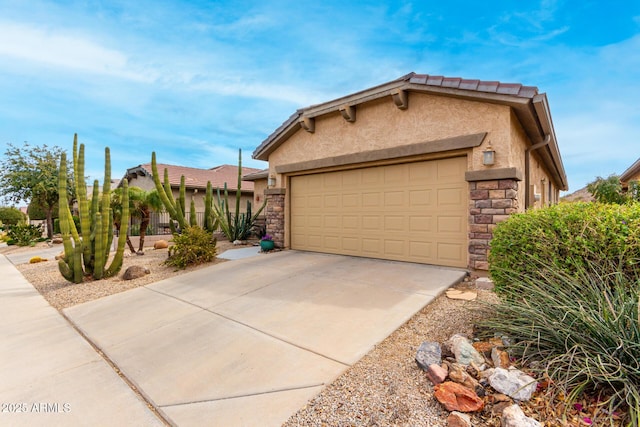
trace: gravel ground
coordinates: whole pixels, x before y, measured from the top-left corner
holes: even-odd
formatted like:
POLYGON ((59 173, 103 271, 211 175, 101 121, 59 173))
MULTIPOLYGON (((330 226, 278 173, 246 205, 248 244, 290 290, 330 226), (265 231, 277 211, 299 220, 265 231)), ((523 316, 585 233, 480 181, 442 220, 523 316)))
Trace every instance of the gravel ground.
MULTIPOLYGON (((327 387, 286 422, 284 426, 447 426, 448 412, 433 398, 433 386, 416 364, 414 359, 417 348, 424 341, 446 341, 452 334, 459 333, 471 336, 474 320, 480 315, 475 309, 479 307, 480 303, 449 299, 443 294, 419 312, 327 387)), ((125 281, 118 277, 75 285, 66 281, 60 274, 55 260, 32 264, 23 264, 16 266, 27 280, 34 285, 52 306, 60 310, 78 304, 151 283, 202 267, 198 266, 179 271, 161 264, 167 257, 167 249, 156 250, 147 248, 144 256, 129 255, 125 258, 122 273, 129 265, 143 265, 148 267, 152 273, 138 279, 125 281)), ((478 290, 478 301, 496 300, 493 292, 478 290)), ((37 255, 37 248, 1 247, 0 253, 20 251, 33 251, 37 255)), ((218 254, 234 246, 230 242, 218 242, 218 254)), ((469 287, 463 283, 457 287, 469 287)))
MULTIPOLYGON (((306 426, 447 426, 446 418, 449 414, 433 397, 433 386, 424 373, 417 365, 414 359, 418 347, 424 341, 445 342, 452 334, 459 333, 471 336, 474 321, 479 315, 479 303, 449 299, 443 294, 419 312, 327 387, 286 422, 287 427, 306 426)), ((495 301, 494 292, 478 290, 478 301, 495 301)))

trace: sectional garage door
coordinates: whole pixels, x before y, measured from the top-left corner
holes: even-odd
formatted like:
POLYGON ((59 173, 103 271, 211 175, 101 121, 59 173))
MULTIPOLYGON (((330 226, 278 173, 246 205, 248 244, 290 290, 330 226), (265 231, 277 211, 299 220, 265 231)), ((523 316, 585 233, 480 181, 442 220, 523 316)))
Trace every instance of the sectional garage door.
POLYGON ((464 179, 466 167, 466 156, 447 159, 417 162, 296 176, 291 177, 290 185, 291 203, 291 247, 295 249, 460 267, 467 267, 467 251, 468 185, 464 179))

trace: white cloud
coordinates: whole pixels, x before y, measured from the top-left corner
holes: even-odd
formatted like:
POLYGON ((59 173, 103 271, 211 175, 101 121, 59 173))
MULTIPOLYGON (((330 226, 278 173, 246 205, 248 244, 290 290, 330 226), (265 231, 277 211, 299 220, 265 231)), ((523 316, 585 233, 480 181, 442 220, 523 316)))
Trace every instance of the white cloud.
POLYGON ((141 82, 153 81, 156 77, 151 73, 136 70, 132 67, 126 54, 116 50, 107 48, 86 38, 81 34, 66 33, 62 31, 27 25, 4 22, 0 22, 1 31, 0 36, 0 56, 6 56, 39 63, 46 66, 77 71, 87 73, 105 75, 141 82))

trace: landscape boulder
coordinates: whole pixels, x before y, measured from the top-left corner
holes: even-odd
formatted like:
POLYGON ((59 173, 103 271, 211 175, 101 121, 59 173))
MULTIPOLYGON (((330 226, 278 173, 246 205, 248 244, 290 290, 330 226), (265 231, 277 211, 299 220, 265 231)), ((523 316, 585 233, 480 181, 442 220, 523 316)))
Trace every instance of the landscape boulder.
POLYGON ((509 369, 498 368, 486 370, 485 374, 488 378, 489 384, 497 391, 509 396, 517 401, 528 401, 537 388, 537 382, 535 379, 521 371, 512 367, 509 369))
POLYGON ((483 365, 485 361, 484 357, 475 349, 470 341, 465 336, 458 334, 454 334, 446 343, 446 344, 454 355, 457 363, 464 365, 468 365, 472 362, 479 366, 483 365))
POLYGON ((154 243, 154 249, 165 249, 169 246, 167 241, 165 240, 159 240, 154 243))
POLYGON ((483 409, 484 405, 483 400, 479 398, 475 392, 457 383, 451 381, 447 381, 434 387, 435 391, 434 396, 448 411, 473 412, 483 409))
POLYGON ((63 239, 60 237, 56 237, 51 240, 52 245, 53 244, 61 244, 63 243, 63 239))
POLYGON ((471 427, 472 425, 470 416, 467 414, 455 411, 450 413, 447 419, 448 427, 471 427))
POLYGON ((419 367, 424 370, 427 371, 430 365, 437 364, 435 365, 440 365, 442 361, 442 356, 440 344, 437 342, 424 341, 419 347, 416 354, 415 359, 419 367))
POLYGON ((507 407, 502 411, 501 426, 504 427, 542 427, 542 424, 534 419, 526 416, 522 410, 518 405, 514 404, 507 407))
POLYGON ((428 379, 434 384, 439 384, 445 381, 448 375, 448 370, 444 367, 437 364, 433 364, 428 366, 427 375, 428 379))
POLYGON ((145 276, 145 275, 150 273, 150 271, 147 267, 134 265, 135 266, 131 266, 126 269, 123 275, 123 279, 126 280, 131 280, 139 278, 145 276))

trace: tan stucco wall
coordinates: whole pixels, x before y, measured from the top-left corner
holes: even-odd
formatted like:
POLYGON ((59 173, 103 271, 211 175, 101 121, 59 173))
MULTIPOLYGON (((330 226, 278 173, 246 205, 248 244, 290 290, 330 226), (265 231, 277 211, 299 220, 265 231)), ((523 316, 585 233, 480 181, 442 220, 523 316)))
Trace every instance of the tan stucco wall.
POLYGON ((276 174, 275 168, 281 165, 398 146, 484 132, 488 132, 487 140, 480 146, 475 148, 469 157, 469 170, 480 170, 488 168, 482 164, 482 152, 489 140, 496 153, 503 153, 496 156, 496 163, 493 168, 509 167, 511 159, 506 153, 510 153, 510 108, 506 106, 483 103, 417 93, 409 93, 409 108, 405 110, 397 109, 390 96, 357 106, 356 121, 352 123, 346 122, 338 112, 316 117, 315 133, 310 133, 300 129, 269 156, 270 174, 276 175, 277 187, 287 187, 281 175, 276 174))
POLYGON ((150 191, 156 188, 152 178, 149 176, 138 176, 128 181, 129 188, 134 186, 142 189, 146 191, 150 191))
MULTIPOLYGON (((267 178, 253 181, 254 182, 253 207, 251 207, 255 210, 259 209, 263 204, 265 200, 264 190, 267 188, 267 178)), ((264 216, 264 210, 262 214, 264 216)))
POLYGON ((640 170, 639 172, 632 176, 631 178, 624 182, 624 184, 628 185, 629 182, 634 181, 640 181, 640 170))

